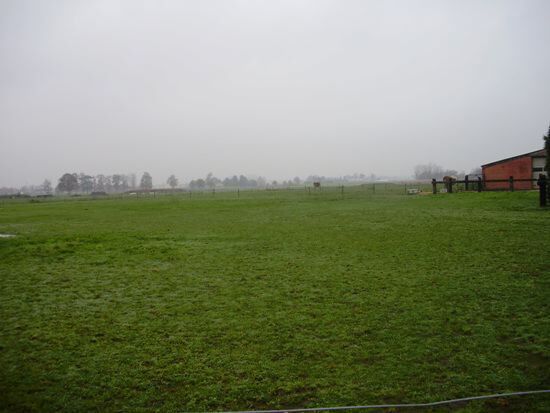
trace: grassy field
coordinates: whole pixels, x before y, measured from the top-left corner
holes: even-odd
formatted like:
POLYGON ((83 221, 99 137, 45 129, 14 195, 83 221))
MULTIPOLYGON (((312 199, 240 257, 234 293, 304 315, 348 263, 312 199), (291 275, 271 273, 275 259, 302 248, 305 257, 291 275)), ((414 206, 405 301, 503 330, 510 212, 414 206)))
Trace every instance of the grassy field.
MULTIPOLYGON (((340 193, 337 189, 308 195, 307 191, 289 191, 212 194, 165 196, 156 198, 53 201, 42 202, 6 201, 0 204, 0 232, 17 235, 0 241, 0 409, 7 411, 190 411, 301 407, 427 401, 499 392, 550 388, 550 211, 537 208, 537 193, 470 193, 410 196, 357 189, 340 193)), ((550 411, 550 395, 472 403, 452 411, 550 411)))

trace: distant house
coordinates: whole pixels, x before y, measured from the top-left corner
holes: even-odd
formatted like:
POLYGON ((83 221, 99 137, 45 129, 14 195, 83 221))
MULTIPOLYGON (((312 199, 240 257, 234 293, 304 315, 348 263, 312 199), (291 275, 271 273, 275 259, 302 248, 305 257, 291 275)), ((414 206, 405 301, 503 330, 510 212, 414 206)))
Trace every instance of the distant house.
MULTIPOLYGON (((548 171, 545 171, 545 166, 547 154, 545 149, 544 149, 508 158, 482 165, 483 180, 488 180, 507 179, 511 176, 515 179, 537 179, 540 173, 548 174, 548 171)), ((508 189, 508 183, 506 182, 486 182, 486 189, 508 189)), ((531 189, 536 188, 536 182, 518 182, 513 185, 517 189, 531 189)))

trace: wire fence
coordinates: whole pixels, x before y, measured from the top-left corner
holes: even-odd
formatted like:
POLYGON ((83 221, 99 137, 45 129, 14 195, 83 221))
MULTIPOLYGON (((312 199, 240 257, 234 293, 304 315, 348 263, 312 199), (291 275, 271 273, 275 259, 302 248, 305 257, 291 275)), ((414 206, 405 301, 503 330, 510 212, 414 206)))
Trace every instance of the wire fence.
POLYGON ((317 188, 309 186, 278 188, 222 188, 186 190, 182 192, 137 192, 124 195, 138 199, 149 198, 172 197, 176 199, 201 200, 216 199, 229 200, 233 199, 254 200, 331 200, 373 198, 371 197, 407 195, 411 189, 415 194, 430 193, 431 187, 429 183, 371 183, 367 184, 347 185, 328 185, 317 188))
MULTIPOLYGON (((192 189, 186 188, 170 189, 132 190, 122 193, 114 193, 94 195, 88 194, 59 195, 46 197, 14 196, 0 196, 0 206, 6 202, 29 202, 33 203, 46 202, 60 202, 72 200, 86 200, 147 199, 168 198, 182 200, 198 200, 219 199, 223 200, 240 199, 258 199, 275 200, 279 199, 312 200, 330 200, 371 198, 383 196, 399 196, 433 194, 433 183, 425 181, 420 182, 383 182, 337 185, 323 185, 316 187, 308 185, 300 186, 257 188, 218 187, 214 188, 192 189)), ((454 192, 476 191, 476 187, 471 182, 469 187, 461 182, 454 184, 454 192)), ((438 181, 438 190, 444 187, 443 183, 438 181)))
POLYGON ((327 185, 319 187, 309 186, 298 186, 271 188, 232 188, 186 189, 178 192, 162 191, 135 191, 124 195, 137 198, 146 197, 177 196, 198 199, 213 198, 218 197, 239 199, 244 198, 312 197, 317 198, 343 198, 359 196, 384 195, 407 195, 410 189, 414 189, 421 193, 427 193, 431 191, 431 184, 427 182, 417 183, 386 183, 373 183, 338 185, 327 185))

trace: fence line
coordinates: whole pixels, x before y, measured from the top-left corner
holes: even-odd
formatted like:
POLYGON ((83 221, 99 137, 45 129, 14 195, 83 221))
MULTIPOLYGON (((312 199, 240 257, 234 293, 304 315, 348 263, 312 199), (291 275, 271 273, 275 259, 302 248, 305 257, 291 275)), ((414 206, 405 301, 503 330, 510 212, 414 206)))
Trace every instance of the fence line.
POLYGON ((164 197, 172 196, 176 198, 201 199, 215 198, 226 199, 248 199, 256 197, 277 199, 281 196, 299 196, 305 199, 309 197, 313 199, 337 198, 344 199, 375 196, 376 195, 388 196, 395 195, 414 194, 421 192, 437 194, 441 185, 445 186, 446 192, 463 191, 487 191, 486 183, 496 182, 503 183, 509 182, 509 185, 501 190, 515 190, 514 183, 518 182, 535 182, 535 179, 514 179, 484 180, 480 178, 476 180, 453 180, 452 182, 439 180, 402 182, 375 182, 344 185, 339 183, 317 187, 307 185, 275 188, 224 188, 220 187, 199 189, 188 189, 178 188, 173 190, 165 188, 146 190, 137 189, 121 193, 115 193, 95 195, 87 194, 77 194, 45 198, 20 195, 6 195, 0 196, 0 205, 6 200, 27 200, 31 202, 50 202, 72 200, 126 199, 132 198, 141 199, 164 197))
POLYGON ((115 194, 110 194, 99 196, 82 195, 70 198, 79 199, 106 199, 118 196, 126 199, 131 198, 142 199, 147 198, 166 197, 170 196, 193 199, 203 199, 219 197, 224 197, 245 198, 249 196, 255 197, 257 195, 274 196, 275 197, 280 194, 286 194, 312 196, 317 196, 330 195, 342 197, 353 194, 385 194, 389 195, 402 194, 406 194, 407 188, 417 188, 421 191, 430 192, 430 184, 423 181, 423 183, 375 183, 348 185, 327 185, 320 188, 310 186, 275 188, 225 188, 183 189, 173 191, 161 189, 127 191, 127 192, 115 194))
POLYGON ((437 194, 437 184, 444 184, 446 192, 453 193, 453 185, 463 184, 466 191, 468 190, 470 184, 479 192, 486 190, 506 190, 513 192, 517 189, 528 190, 532 190, 538 187, 539 191, 539 203, 541 207, 545 207, 547 204, 547 199, 550 195, 549 192, 550 188, 548 185, 546 176, 544 174, 540 174, 538 179, 532 178, 523 178, 515 179, 512 175, 507 179, 496 179, 486 180, 479 176, 478 176, 476 181, 470 181, 466 175, 464 180, 459 180, 451 178, 440 181, 433 179, 431 180, 433 194, 437 194), (492 183, 508 183, 508 186, 503 186, 491 188, 487 188, 487 185, 492 183), (531 185, 527 188, 516 188, 515 183, 529 182, 531 185), (535 183, 536 187, 532 184, 535 183))

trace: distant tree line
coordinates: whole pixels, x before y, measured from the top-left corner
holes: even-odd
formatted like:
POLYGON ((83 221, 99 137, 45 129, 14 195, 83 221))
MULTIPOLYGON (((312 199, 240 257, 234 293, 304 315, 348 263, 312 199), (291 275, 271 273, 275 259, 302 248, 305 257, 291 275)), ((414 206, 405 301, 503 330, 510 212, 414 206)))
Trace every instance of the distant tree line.
POLYGON ((254 178, 256 179, 249 178, 243 175, 238 176, 234 175, 231 177, 227 177, 222 180, 216 177, 211 173, 208 173, 206 177, 192 180, 189 183, 189 189, 203 189, 207 188, 212 189, 216 187, 235 188, 251 188, 266 187, 268 184, 266 179, 262 177, 254 178))
POLYGON ((363 182, 373 182, 379 179, 384 179, 384 177, 379 177, 373 174, 368 175, 356 173, 352 175, 347 175, 336 177, 330 177, 315 175, 311 175, 307 177, 303 182, 307 184, 315 182, 334 184, 354 183, 363 182))
POLYGON ((26 185, 19 188, 7 187, 0 187, 0 196, 7 195, 23 194, 28 195, 52 195, 53 191, 52 185, 50 181, 46 179, 41 185, 26 185))
MULTIPOLYGON (((124 192, 130 189, 136 189, 136 174, 123 174, 105 175, 101 174, 93 176, 83 173, 64 173, 59 179, 55 189, 57 193, 83 193, 87 194, 95 192, 114 193, 124 192)), ((51 191, 51 183, 48 191, 51 191)), ((46 179, 44 186, 48 182, 46 179)))
POLYGON ((307 183, 307 180, 305 181, 298 177, 292 179, 280 181, 275 180, 269 181, 264 177, 260 176, 261 177, 250 178, 244 175, 235 175, 221 179, 217 178, 211 172, 204 178, 195 179, 189 182, 189 189, 212 189, 217 187, 232 188, 265 188, 288 187, 301 185, 307 183))
MULTIPOLYGON (((414 178, 418 180, 430 180, 434 178, 440 180, 445 176, 451 176, 456 177, 460 179, 464 178, 466 172, 462 171, 460 172, 456 170, 450 169, 446 169, 436 164, 432 163, 428 163, 415 166, 414 171, 414 178)), ((477 170, 473 170, 470 174, 476 174, 479 172, 477 170)))
POLYGON ((316 175, 311 175, 303 180, 297 176, 292 179, 279 181, 275 180, 268 181, 265 177, 261 177, 250 178, 244 175, 235 175, 221 179, 217 178, 211 172, 204 178, 193 179, 189 183, 189 189, 212 189, 217 187, 232 188, 281 188, 294 187, 304 185, 310 185, 314 182, 321 182, 329 184, 338 184, 364 182, 371 182, 378 179, 376 175, 372 174, 368 176, 364 174, 356 174, 337 177, 328 177, 316 175))
MULTIPOLYGON (((84 173, 71 173, 67 172, 60 177, 55 186, 47 179, 40 185, 27 185, 20 188, 0 187, 0 195, 20 194, 33 195, 71 194, 112 193, 119 193, 136 190, 153 190, 153 179, 150 173, 144 172, 139 180, 135 173, 106 175, 105 174, 91 175, 84 173)), ((381 179, 392 179, 373 175, 357 174, 331 177, 316 175, 309 175, 305 180, 297 176, 287 180, 269 180, 264 177, 251 177, 243 175, 233 175, 222 179, 215 177, 213 173, 209 173, 203 178, 193 179, 187 184, 181 184, 179 179, 173 174, 169 176, 165 182, 167 186, 173 189, 180 187, 187 187, 193 190, 198 190, 220 188, 285 188, 306 185, 311 185, 315 182, 321 182, 328 185, 339 185, 350 183, 371 182, 381 179)))

